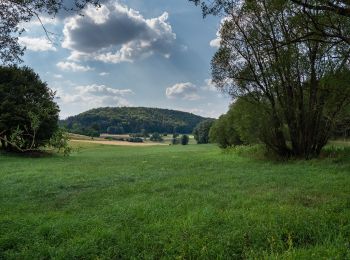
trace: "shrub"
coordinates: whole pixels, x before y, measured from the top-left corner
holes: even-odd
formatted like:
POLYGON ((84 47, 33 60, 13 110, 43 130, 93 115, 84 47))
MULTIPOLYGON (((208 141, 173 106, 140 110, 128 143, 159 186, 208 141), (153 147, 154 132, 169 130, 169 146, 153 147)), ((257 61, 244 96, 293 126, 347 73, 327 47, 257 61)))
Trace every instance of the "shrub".
POLYGON ((187 135, 182 135, 181 140, 181 144, 183 145, 187 145, 189 142, 189 136, 187 135))
POLYGON ((235 122, 233 120, 232 116, 231 116, 227 114, 226 115, 222 115, 213 125, 210 129, 209 134, 209 138, 210 142, 215 143, 217 143, 220 147, 221 148, 226 148, 228 147, 242 144, 242 142, 239 135, 236 130, 234 126, 235 122))
POLYGON ((129 142, 142 143, 143 141, 143 139, 139 137, 131 137, 126 140, 129 142))
POLYGON ((152 134, 150 138, 150 141, 156 142, 160 142, 164 140, 163 139, 159 133, 157 132, 156 132, 152 134))
POLYGON ((214 122, 214 120, 205 120, 201 122, 200 122, 195 128, 193 132, 194 137, 198 144, 204 144, 209 143, 209 133, 210 129, 214 122))
POLYGON ((174 137, 176 138, 172 138, 171 141, 172 146, 173 145, 175 145, 179 144, 179 142, 178 138, 174 137))

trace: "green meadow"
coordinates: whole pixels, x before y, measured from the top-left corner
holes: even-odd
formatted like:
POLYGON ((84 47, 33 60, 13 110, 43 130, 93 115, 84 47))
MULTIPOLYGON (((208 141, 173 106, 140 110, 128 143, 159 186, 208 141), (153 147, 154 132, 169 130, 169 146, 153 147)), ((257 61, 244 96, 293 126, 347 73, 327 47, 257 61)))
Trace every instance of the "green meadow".
POLYGON ((132 147, 84 144, 69 157, 56 155, 33 158, 0 154, 0 259, 198 259, 350 259, 350 154, 344 143, 329 149, 322 159, 306 161, 291 161, 283 162, 267 160, 258 155, 257 148, 239 148, 224 152, 213 145, 164 146, 132 147))

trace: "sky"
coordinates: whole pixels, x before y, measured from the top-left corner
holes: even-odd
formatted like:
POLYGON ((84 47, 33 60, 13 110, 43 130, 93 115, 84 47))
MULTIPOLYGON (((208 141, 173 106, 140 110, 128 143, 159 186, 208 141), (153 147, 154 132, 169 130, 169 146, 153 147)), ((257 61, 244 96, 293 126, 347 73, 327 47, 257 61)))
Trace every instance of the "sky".
POLYGON ((55 18, 41 17, 42 22, 49 33, 51 41, 48 40, 39 21, 35 19, 23 25, 26 30, 19 39, 20 43, 27 47, 23 64, 32 67, 56 94, 56 100, 61 110, 60 115, 62 119, 82 112, 92 108, 123 106, 140 106, 165 108, 185 111, 208 117, 217 117, 226 112, 230 103, 230 98, 217 90, 211 81, 210 61, 218 46, 217 32, 220 25, 220 17, 208 17, 203 19, 200 8, 187 0, 111 0, 102 2, 101 8, 87 7, 83 12, 83 16, 73 13, 61 12, 55 18))

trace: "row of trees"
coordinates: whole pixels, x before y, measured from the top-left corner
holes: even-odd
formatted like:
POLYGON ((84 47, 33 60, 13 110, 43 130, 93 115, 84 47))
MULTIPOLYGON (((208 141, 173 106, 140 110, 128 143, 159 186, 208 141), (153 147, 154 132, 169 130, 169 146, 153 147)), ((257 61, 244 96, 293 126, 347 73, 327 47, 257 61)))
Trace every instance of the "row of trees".
MULTIPOLYGON (((344 122, 343 116, 350 107, 350 75, 349 66, 350 44, 350 10, 348 1, 288 1, 284 0, 238 1, 226 0, 206 1, 192 0, 197 4, 201 3, 204 15, 220 15, 224 17, 220 32, 220 47, 212 59, 212 76, 214 82, 220 90, 228 93, 236 100, 243 98, 250 103, 253 111, 242 111, 242 116, 253 117, 259 127, 259 140, 266 144, 270 149, 281 156, 288 157, 293 156, 307 159, 318 156, 337 126, 344 122)), ((230 126, 224 126, 224 118, 216 129, 225 128, 227 132, 231 132, 230 126)), ((223 117, 229 120, 230 113, 223 117)), ((229 138, 236 139, 235 135, 229 138)))
POLYGON ((140 133, 143 131, 150 133, 158 132, 159 133, 170 133, 174 132, 183 133, 191 133, 196 124, 206 119, 204 118, 190 113, 166 109, 139 107, 106 107, 104 108, 98 108, 90 110, 75 116, 73 116, 61 121, 61 125, 66 127, 70 132, 79 134, 88 135, 92 133, 100 134, 103 133, 115 134, 136 133, 140 133))

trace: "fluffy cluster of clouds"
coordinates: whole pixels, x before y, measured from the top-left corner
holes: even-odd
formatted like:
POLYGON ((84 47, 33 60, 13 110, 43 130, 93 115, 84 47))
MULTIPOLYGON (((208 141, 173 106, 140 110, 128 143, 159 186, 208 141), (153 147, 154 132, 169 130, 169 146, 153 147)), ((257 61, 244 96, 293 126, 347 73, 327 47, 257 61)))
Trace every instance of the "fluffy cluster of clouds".
POLYGON ((56 64, 58 68, 59 68, 64 71, 82 72, 85 72, 93 70, 94 69, 88 66, 85 66, 78 64, 74 62, 65 62, 61 61, 56 64))
POLYGON ((138 11, 129 8, 117 2, 107 2, 98 9, 90 6, 84 11, 84 16, 76 15, 66 19, 63 31, 64 39, 61 47, 71 50, 70 60, 95 60, 110 63, 131 62, 138 58, 145 57, 157 53, 169 58, 171 54, 172 45, 176 38, 171 26, 168 22, 168 13, 164 12, 161 16, 149 19, 144 18, 138 11))
POLYGON ((211 79, 206 79, 203 86, 198 86, 190 82, 180 83, 174 84, 173 86, 166 88, 166 89, 165 93, 167 98, 172 99, 179 99, 192 101, 201 99, 201 92, 205 91, 205 92, 209 91, 214 92, 218 91, 217 90, 214 84, 211 79))
POLYGON ((200 96, 198 94, 198 90, 197 86, 189 82, 185 82, 187 83, 178 83, 170 87, 166 88, 166 94, 167 98, 172 99, 195 100, 201 99, 200 98, 200 96))
POLYGON ((93 85, 78 86, 74 87, 70 93, 67 93, 60 88, 56 89, 56 94, 59 104, 76 104, 80 105, 84 104, 86 105, 85 109, 104 106, 129 106, 130 104, 126 98, 128 96, 134 94, 132 90, 128 89, 118 89, 109 87, 104 85, 100 85, 92 84, 93 85))
POLYGON ((225 17, 221 19, 219 28, 217 32, 216 33, 216 38, 210 41, 210 43, 209 43, 211 47, 215 48, 219 48, 220 47, 221 39, 221 32, 220 34, 223 25, 225 22, 229 20, 229 18, 227 17, 225 17))
POLYGON ((18 38, 19 43, 27 48, 27 50, 36 51, 57 51, 56 47, 52 45, 54 44, 48 39, 44 37, 40 37, 38 38, 26 36, 23 36, 18 38))

